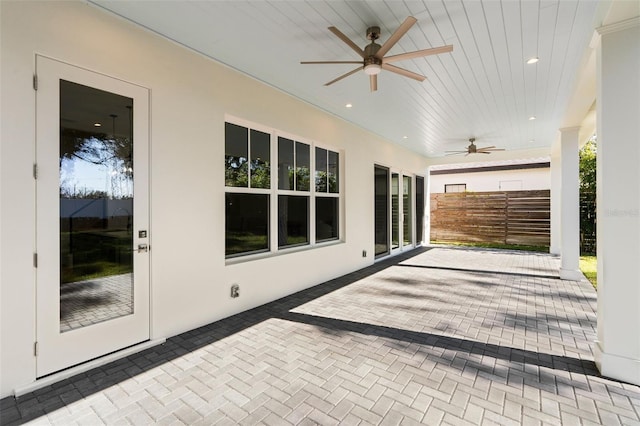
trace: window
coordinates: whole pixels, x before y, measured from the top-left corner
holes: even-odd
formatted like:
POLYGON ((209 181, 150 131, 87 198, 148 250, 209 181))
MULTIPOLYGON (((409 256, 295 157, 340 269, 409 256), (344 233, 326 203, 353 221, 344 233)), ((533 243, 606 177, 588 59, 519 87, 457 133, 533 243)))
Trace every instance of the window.
POLYGON ((316 242, 338 239, 339 197, 339 153, 322 148, 316 147, 315 152, 315 181, 316 203, 316 242))
POLYGON ((266 133, 229 123, 225 123, 225 164, 226 168, 225 179, 225 185, 231 187, 270 188, 270 135, 266 133))
POLYGON ((270 166, 270 134, 230 123, 225 123, 225 186, 234 190, 227 190, 225 197, 225 255, 228 257, 246 253, 269 251, 269 212, 270 194, 264 192, 271 187, 270 166))
POLYGON ((316 241, 320 242, 339 238, 338 231, 338 197, 316 197, 316 241))
POLYGON ((225 193, 226 208, 225 215, 225 229, 226 233, 225 248, 225 252, 226 256, 231 256, 243 253, 252 252, 261 252, 269 249, 269 235, 268 231, 269 215, 269 195, 264 194, 225 193))
POLYGON ((278 230, 278 247, 301 245, 309 243, 309 196, 300 196, 278 195, 278 215, 279 219, 278 230))
POLYGON ((339 177, 340 159, 338 152, 279 135, 271 144, 273 132, 266 132, 227 121, 225 125, 225 146, 226 258, 263 252, 274 252, 278 250, 339 239, 340 193, 339 177), (271 163, 273 157, 278 166, 272 170, 271 163))
POLYGON ((282 137, 278 137, 278 189, 284 190, 310 191, 310 147, 306 144, 282 137))
POLYGON ((278 200, 278 248, 309 244, 310 192, 310 145, 282 137, 278 137, 278 187, 279 191, 278 200))
POLYGON ((466 184, 445 184, 445 193, 465 192, 466 190, 466 184))

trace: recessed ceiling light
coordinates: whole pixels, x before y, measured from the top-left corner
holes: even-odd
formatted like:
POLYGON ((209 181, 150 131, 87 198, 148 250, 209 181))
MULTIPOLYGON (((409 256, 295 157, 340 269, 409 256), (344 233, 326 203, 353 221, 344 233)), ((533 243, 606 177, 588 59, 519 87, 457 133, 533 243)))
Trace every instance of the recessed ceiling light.
POLYGON ((101 127, 101 123, 94 123, 94 127, 101 127))
POLYGON ((534 64, 538 62, 539 60, 539 58, 537 57, 531 57, 533 58, 529 58, 526 62, 528 64, 534 64))
POLYGON ((351 103, 347 103, 345 106, 347 108, 352 108, 353 105, 351 103))
POLYGON ((527 142, 531 143, 535 142, 535 139, 531 139, 527 142))
POLYGON ((530 116, 528 119, 531 121, 536 120, 536 116, 530 116))
POLYGON ((408 139, 408 136, 404 135, 406 136, 403 136, 403 139, 408 139))

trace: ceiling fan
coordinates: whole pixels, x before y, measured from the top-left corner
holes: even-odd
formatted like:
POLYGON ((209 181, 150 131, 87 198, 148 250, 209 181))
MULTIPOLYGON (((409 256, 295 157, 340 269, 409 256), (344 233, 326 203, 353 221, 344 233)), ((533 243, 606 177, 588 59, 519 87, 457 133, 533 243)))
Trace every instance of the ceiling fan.
POLYGON ((472 154, 489 154, 496 151, 505 151, 501 148, 497 148, 494 146, 490 146, 479 148, 474 143, 476 139, 472 137, 468 139, 470 143, 466 150, 456 151, 445 151, 446 155, 454 155, 465 154, 465 156, 472 154))
POLYGON ((380 28, 376 26, 369 27, 366 31, 366 38, 372 42, 362 49, 334 26, 327 28, 358 54, 363 59, 356 61, 304 61, 300 64, 359 64, 357 68, 344 74, 324 84, 328 86, 362 70, 370 77, 370 88, 372 92, 377 90, 377 76, 382 69, 423 82, 427 77, 390 64, 393 62, 453 51, 453 46, 449 45, 399 54, 385 57, 385 55, 418 20, 410 15, 381 47, 376 41, 380 36, 380 28))

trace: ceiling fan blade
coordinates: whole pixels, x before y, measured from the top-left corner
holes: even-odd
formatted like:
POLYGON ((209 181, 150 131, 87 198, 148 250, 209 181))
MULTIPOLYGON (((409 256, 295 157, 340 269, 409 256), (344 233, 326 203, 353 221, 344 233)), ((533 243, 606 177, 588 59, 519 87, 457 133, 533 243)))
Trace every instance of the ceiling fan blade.
POLYGON ((478 151, 483 150, 489 150, 497 148, 494 146, 486 146, 488 147, 477 148, 478 151))
POLYGON ((387 63, 421 57, 449 52, 453 50, 453 45, 440 46, 442 47, 419 50, 391 56, 382 59, 384 63, 387 63))
POLYGON ((363 61, 301 61, 300 64, 363 64, 363 61))
POLYGON ((332 27, 328 27, 328 29, 350 47, 364 59, 365 55, 364 51, 344 34, 339 30, 335 27, 331 26, 332 27))
POLYGON ((462 152, 458 152, 446 153, 445 156, 460 155, 468 152, 466 151, 460 151, 462 152))
POLYGON ((466 153, 469 151, 465 150, 463 151, 461 150, 459 151, 445 151, 445 153, 449 153, 453 154, 460 153, 466 153))
POLYGON ((381 60, 384 56, 399 40, 417 21, 417 19, 409 15, 405 20, 396 30, 386 42, 380 48, 374 56, 381 60))
POLYGON ((384 69, 401 75, 407 77, 414 79, 421 82, 425 80, 427 78, 426 77, 416 73, 409 71, 405 69, 394 66, 389 64, 384 63, 380 66, 384 69))
POLYGON ((377 75, 373 74, 375 75, 370 75, 370 88, 371 92, 377 91, 377 75))
POLYGON ((478 149, 478 152, 490 152, 505 151, 505 149, 497 148, 486 149, 482 148, 484 149, 478 149))
POLYGON ((342 75, 331 81, 325 84, 325 86, 328 86, 355 73, 362 70, 362 67, 359 67, 355 69, 342 75))

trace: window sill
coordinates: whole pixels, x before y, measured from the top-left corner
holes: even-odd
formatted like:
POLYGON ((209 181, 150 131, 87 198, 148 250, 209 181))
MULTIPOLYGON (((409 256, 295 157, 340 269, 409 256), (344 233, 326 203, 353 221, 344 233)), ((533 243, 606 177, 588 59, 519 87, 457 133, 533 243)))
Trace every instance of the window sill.
POLYGON ((309 245, 299 246, 281 249, 273 252, 266 252, 251 254, 225 259, 225 266, 229 266, 241 263, 265 259, 296 253, 314 250, 321 248, 344 244, 343 240, 337 239, 314 244, 316 245, 309 245))

